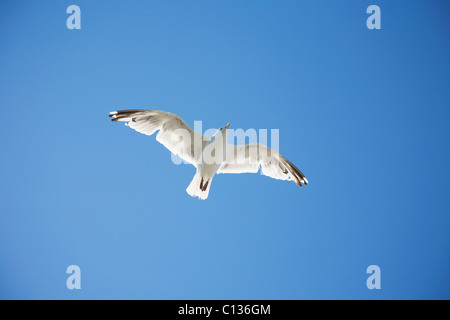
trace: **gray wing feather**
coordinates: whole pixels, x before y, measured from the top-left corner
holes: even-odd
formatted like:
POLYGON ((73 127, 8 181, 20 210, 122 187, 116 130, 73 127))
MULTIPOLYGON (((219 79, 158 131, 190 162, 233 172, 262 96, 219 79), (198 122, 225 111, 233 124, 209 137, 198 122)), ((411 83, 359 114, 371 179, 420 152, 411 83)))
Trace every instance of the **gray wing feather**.
POLYGON ((275 179, 293 181, 301 187, 302 184, 307 185, 308 181, 301 171, 289 161, 277 152, 259 143, 251 143, 253 144, 239 145, 227 145, 226 159, 220 167, 217 173, 257 173, 261 167, 262 174, 275 179))
POLYGON ((112 121, 119 122, 125 122, 126 125, 139 132, 150 136, 159 130, 156 140, 165 146, 168 150, 177 155, 182 159, 196 166, 201 157, 201 153, 205 142, 201 134, 196 132, 184 122, 182 118, 175 114, 157 110, 123 110, 111 112, 109 116, 112 117, 112 121))

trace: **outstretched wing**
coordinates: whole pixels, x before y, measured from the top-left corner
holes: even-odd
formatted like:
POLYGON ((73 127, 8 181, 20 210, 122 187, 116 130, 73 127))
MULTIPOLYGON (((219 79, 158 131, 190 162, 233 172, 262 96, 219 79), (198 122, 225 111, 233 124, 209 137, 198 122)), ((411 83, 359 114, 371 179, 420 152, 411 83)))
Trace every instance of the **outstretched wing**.
POLYGON ((308 181, 301 171, 289 161, 277 152, 259 143, 251 143, 253 144, 239 145, 227 145, 226 159, 222 164, 217 172, 218 173, 257 173, 261 167, 262 174, 275 179, 293 181, 301 187, 302 184, 307 185, 308 181))
POLYGON ((184 122, 182 118, 175 114, 157 110, 124 110, 111 112, 109 116, 112 117, 112 121, 119 122, 125 122, 126 125, 139 132, 147 135, 151 135, 159 130, 156 140, 162 144, 170 151, 185 161, 190 163, 196 166, 201 156, 204 142, 203 135, 196 132, 184 122))

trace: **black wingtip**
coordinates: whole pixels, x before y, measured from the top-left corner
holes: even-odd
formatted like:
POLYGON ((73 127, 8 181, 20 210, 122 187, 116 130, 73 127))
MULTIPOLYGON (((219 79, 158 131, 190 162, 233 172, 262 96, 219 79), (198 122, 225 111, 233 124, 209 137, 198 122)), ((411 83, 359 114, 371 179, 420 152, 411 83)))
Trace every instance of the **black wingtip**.
POLYGON ((308 182, 306 178, 302 172, 293 164, 288 160, 284 158, 284 159, 289 167, 290 167, 292 173, 294 174, 295 178, 295 182, 298 186, 302 187, 304 184, 305 186, 309 183, 308 182))

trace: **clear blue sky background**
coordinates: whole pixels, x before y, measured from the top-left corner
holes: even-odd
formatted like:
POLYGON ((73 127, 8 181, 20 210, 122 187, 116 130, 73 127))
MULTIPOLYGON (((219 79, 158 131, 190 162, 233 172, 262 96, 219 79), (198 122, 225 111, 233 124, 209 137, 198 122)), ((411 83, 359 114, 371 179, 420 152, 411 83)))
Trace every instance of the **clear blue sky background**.
POLYGON ((0 298, 62 299, 125 298, 168 299, 340 299, 450 298, 449 186, 450 54, 449 1, 252 1, 248 0, 184 1, 4 1, 0 1, 0 153, 0 298), (189 124, 201 119, 205 129, 232 123, 233 128, 280 129, 280 151, 306 174, 311 184, 301 190, 294 183, 278 181, 257 174, 217 175, 207 202, 192 198, 184 192, 195 172, 193 166, 172 164, 169 152, 153 139, 108 120, 108 111, 130 108, 156 108, 179 114, 189 124), (66 289, 66 268, 74 263, 82 268, 81 291, 66 289), (66 29, 66 7, 79 4, 82 12, 82 30, 66 29), (382 30, 368 30, 366 8, 373 3, 382 7, 382 30), (371 291, 366 288, 367 266, 380 265, 382 290, 371 291))

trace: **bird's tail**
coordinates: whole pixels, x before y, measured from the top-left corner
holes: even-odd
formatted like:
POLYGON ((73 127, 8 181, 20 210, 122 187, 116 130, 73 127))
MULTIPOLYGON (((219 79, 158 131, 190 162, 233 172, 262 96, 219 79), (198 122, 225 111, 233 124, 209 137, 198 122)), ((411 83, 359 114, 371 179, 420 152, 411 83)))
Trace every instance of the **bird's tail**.
POLYGON ((207 177, 203 176, 199 169, 197 171, 189 186, 186 188, 187 193, 193 197, 197 197, 203 200, 204 200, 208 197, 210 188, 211 186, 212 178, 214 177, 207 177))

